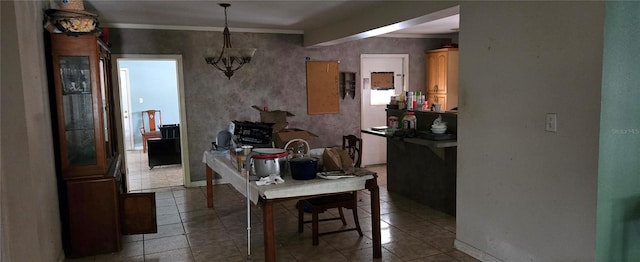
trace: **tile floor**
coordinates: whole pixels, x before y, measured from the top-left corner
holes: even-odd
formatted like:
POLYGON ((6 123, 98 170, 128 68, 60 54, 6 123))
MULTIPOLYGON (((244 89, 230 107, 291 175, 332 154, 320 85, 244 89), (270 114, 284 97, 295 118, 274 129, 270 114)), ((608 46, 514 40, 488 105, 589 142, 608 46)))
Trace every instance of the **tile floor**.
MULTIPOLYGON (((251 206, 251 258, 247 257, 246 199, 229 185, 214 185, 214 209, 206 208, 206 191, 205 187, 187 188, 170 184, 178 181, 168 174, 178 166, 155 167, 152 171, 147 168, 145 155, 140 159, 141 177, 132 176, 131 188, 154 187, 148 190, 138 190, 156 192, 158 233, 152 234, 123 236, 123 251, 76 259, 70 259, 66 261, 255 261, 263 261, 262 213, 259 206, 251 206), (145 173, 157 172, 165 175, 160 178, 145 173), (167 182, 168 186, 160 187, 167 182)), ((371 226, 368 191, 362 191, 358 211, 364 237, 359 237, 355 231, 321 236, 319 246, 311 246, 310 224, 306 224, 304 233, 297 233, 297 213, 294 200, 277 204, 274 209, 275 216, 277 261, 478 261, 452 247, 455 236, 455 218, 408 199, 386 191, 386 165, 368 167, 379 174, 383 255, 382 259, 372 259, 371 226)), ((337 221, 320 223, 320 230, 341 227, 341 223, 337 221)), ((349 222, 352 226, 352 221, 348 215, 349 222)))
POLYGON ((128 165, 129 182, 128 187, 129 191, 135 191, 156 188, 163 188, 175 186, 180 186, 184 185, 182 165, 170 165, 156 166, 152 169, 149 168, 148 163, 148 155, 140 150, 130 150, 126 152, 126 157, 128 165))

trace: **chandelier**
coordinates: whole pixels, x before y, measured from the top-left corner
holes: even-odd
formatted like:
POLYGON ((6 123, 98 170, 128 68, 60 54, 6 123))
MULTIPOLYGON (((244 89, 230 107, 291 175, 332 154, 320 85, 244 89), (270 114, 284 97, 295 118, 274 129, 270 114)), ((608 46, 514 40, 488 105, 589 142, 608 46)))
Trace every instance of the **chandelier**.
POLYGON ((230 79, 234 72, 239 69, 245 64, 250 62, 256 50, 255 48, 232 48, 230 38, 230 34, 227 23, 227 14, 226 9, 231 5, 227 3, 218 4, 224 8, 225 18, 225 25, 223 33, 223 44, 222 49, 219 53, 215 53, 211 56, 205 56, 206 62, 221 71, 230 79))

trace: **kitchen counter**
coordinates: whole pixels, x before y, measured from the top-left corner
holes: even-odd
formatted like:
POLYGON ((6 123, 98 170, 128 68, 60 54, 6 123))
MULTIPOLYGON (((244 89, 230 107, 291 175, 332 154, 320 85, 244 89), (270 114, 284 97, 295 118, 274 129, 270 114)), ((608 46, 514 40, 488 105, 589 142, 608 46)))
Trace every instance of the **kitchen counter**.
POLYGON ((368 128, 360 130, 364 133, 365 133, 369 134, 383 137, 387 137, 386 132, 384 131, 373 130, 372 128, 368 128))
MULTIPOLYGON (((436 118, 441 117, 442 121, 447 124, 447 129, 446 133, 457 134, 457 112, 453 111, 440 112, 426 111, 413 111, 416 117, 416 126, 417 130, 430 131, 431 126, 436 118)), ((393 109, 387 109, 387 116, 396 116, 400 122, 407 111, 403 110, 393 109)))
MULTIPOLYGON (((457 114, 448 112, 443 113, 416 111, 417 122, 416 126, 418 131, 417 136, 412 138, 389 135, 383 130, 374 130, 370 128, 361 129, 363 133, 370 134, 387 138, 387 189, 391 192, 399 194, 416 201, 427 205, 436 210, 455 216, 456 212, 456 176, 457 154, 457 114), (447 123, 447 132, 453 139, 443 140, 426 138, 434 138, 429 129, 432 123, 438 116, 442 117, 443 121, 447 123)), ((387 116, 394 115, 400 120, 406 111, 387 109, 387 116)))
MULTIPOLYGON (((456 210, 456 178, 457 146, 450 147, 434 148, 409 141, 392 138, 387 138, 387 189, 391 192, 399 194, 416 201, 425 204, 434 209, 455 216, 456 210)), ((416 142, 424 142, 422 139, 416 142)), ((431 143, 435 141, 428 141, 431 143)))
POLYGON ((398 137, 388 134, 384 131, 374 130, 370 128, 360 130, 364 133, 370 134, 378 136, 385 137, 392 139, 401 140, 405 142, 429 147, 435 149, 440 148, 453 147, 457 147, 457 139, 439 140, 435 140, 424 138, 417 137, 411 138, 406 137, 404 138, 398 137))

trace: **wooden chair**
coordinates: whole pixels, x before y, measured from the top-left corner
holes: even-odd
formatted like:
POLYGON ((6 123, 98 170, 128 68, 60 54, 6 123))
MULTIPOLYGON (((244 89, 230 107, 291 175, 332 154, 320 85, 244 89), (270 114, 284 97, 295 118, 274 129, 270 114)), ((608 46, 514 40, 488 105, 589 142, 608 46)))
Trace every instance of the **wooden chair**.
POLYGON ((362 157, 362 139, 357 137, 354 135, 346 135, 348 136, 343 136, 343 139, 342 148, 347 150, 347 151, 350 156, 354 161, 354 166, 357 167, 361 167, 362 157))
POLYGON ((162 125, 162 119, 160 110, 147 110, 141 112, 142 128, 141 126, 140 131, 142 138, 143 148, 143 152, 146 153, 147 151, 147 140, 154 138, 161 138, 161 133, 157 126, 162 125))
MULTIPOLYGON (((331 234, 355 230, 362 238, 363 234, 359 222, 357 211, 357 191, 352 192, 342 193, 323 196, 302 200, 297 202, 298 214, 298 232, 303 232, 303 227, 304 223, 312 223, 312 243, 314 246, 319 244, 319 235, 331 234), (347 225, 342 209, 343 208, 352 210, 355 226, 349 228, 319 233, 319 222, 335 220, 341 220, 343 225, 347 225), (338 217, 319 219, 318 215, 332 208, 337 208, 339 213, 338 217), (304 221, 304 210, 307 209, 312 213, 312 219, 308 221, 304 221)), ((346 149, 353 160, 356 167, 360 167, 361 163, 362 139, 353 135, 343 136, 343 149, 346 149)))

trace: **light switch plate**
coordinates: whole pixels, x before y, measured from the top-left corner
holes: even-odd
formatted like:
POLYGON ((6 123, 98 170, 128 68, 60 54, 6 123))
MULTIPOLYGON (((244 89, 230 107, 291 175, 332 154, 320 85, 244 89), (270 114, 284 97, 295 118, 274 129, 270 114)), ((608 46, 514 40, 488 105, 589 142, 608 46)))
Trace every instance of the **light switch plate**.
POLYGON ((557 130, 557 114, 555 113, 547 113, 546 115, 545 126, 545 130, 551 132, 556 132, 557 130))

